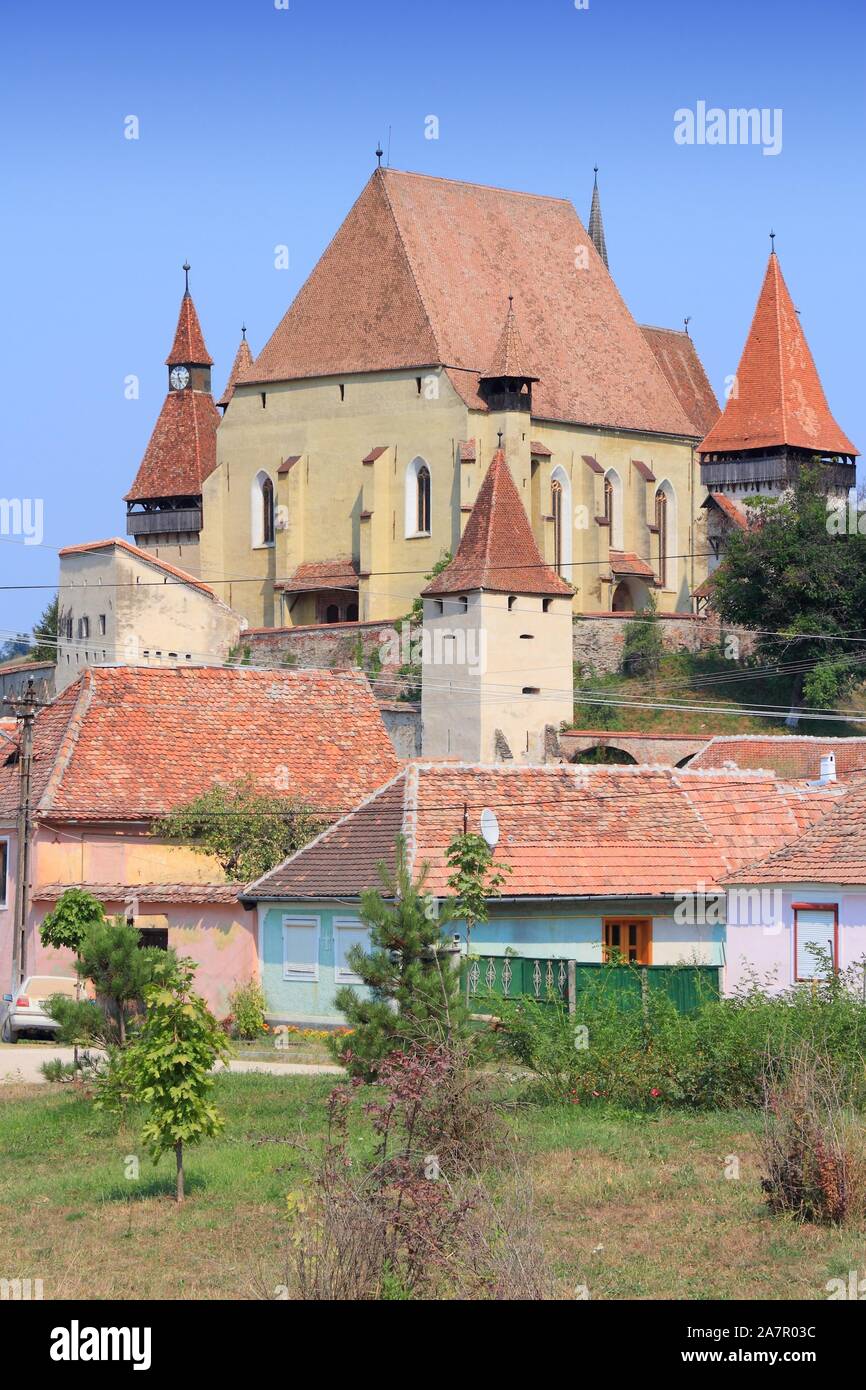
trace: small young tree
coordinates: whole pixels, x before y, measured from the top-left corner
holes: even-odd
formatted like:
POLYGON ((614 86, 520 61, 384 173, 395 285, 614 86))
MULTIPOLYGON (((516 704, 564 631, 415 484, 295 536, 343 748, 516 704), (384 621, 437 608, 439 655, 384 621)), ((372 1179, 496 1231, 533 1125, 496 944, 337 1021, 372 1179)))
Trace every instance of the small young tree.
POLYGON ((335 1001, 353 1032, 351 1038, 333 1042, 334 1053, 347 1064, 352 1073, 369 1079, 375 1075, 379 1061, 394 1051, 420 1043, 436 1044, 456 1038, 466 1030, 466 1012, 460 997, 459 976, 453 965, 451 952, 443 950, 442 930, 452 915, 449 903, 439 909, 425 890, 425 869, 414 882, 406 864, 405 845, 400 838, 394 875, 379 865, 382 890, 368 889, 361 897, 360 918, 370 931, 370 952, 357 945, 349 951, 349 963, 372 993, 362 998, 351 985, 338 990, 335 1001))
POLYGON ((664 654, 663 642, 655 595, 650 594, 646 606, 630 620, 626 632, 623 648, 623 670, 625 674, 655 674, 658 670, 664 654))
POLYGON ((164 964, 166 956, 173 965, 174 955, 155 948, 140 948, 138 931, 119 917, 111 921, 105 920, 94 922, 81 937, 76 969, 81 978, 90 980, 98 997, 103 1000, 109 1020, 113 1023, 120 1046, 126 1045, 130 1005, 143 1000, 145 991, 154 979, 155 968, 164 964))
POLYGON ((324 829, 326 822, 315 815, 301 800, 257 791, 250 777, 238 779, 228 786, 214 786, 154 825, 151 833, 158 837, 187 844, 195 851, 216 858, 230 882, 251 882, 276 866, 324 829))
MULTIPOLYGON (((447 882, 454 895, 453 912, 454 917, 462 917, 466 925, 467 955, 470 951, 472 930, 476 924, 486 922, 489 916, 487 898, 497 896, 506 874, 511 872, 510 866, 496 862, 493 857, 493 850, 482 835, 466 831, 454 838, 447 848, 447 862, 452 871, 447 882)), ((466 971, 466 996, 468 1005, 470 986, 469 975, 466 971)))
MULTIPOLYGON (((52 911, 47 914, 40 925, 40 938, 43 945, 58 949, 68 949, 74 952, 78 962, 82 939, 90 928, 105 923, 104 906, 91 894, 79 888, 69 888, 61 895, 52 911)), ((94 1017, 92 1009, 79 1007, 80 993, 76 986, 76 1008, 69 1008, 68 1002, 57 1005, 63 1016, 51 1012, 60 1024, 64 1040, 71 1039, 74 1046, 74 1063, 78 1065, 78 1045, 93 1040, 94 1017)))
POLYGON ((173 1149, 176 1157, 176 1201, 184 1202, 184 1146, 218 1134, 225 1122, 210 1099, 214 1083, 212 1072, 215 1062, 226 1055, 228 1047, 224 1032, 202 998, 191 990, 196 964, 187 958, 157 964, 155 981, 145 988, 146 1016, 141 1030, 119 1062, 123 1088, 115 1087, 135 1096, 150 1112, 141 1136, 156 1164, 162 1154, 173 1149))

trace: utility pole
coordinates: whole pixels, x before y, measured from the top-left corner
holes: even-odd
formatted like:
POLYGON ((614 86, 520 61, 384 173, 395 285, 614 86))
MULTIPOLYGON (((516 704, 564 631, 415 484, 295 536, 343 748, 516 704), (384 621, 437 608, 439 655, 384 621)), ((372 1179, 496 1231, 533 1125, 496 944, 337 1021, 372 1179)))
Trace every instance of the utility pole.
POLYGON ((17 991, 26 974, 26 938, 30 891, 31 827, 31 784, 33 729, 36 712, 41 707, 34 690, 32 677, 22 695, 7 697, 2 701, 12 709, 17 720, 19 732, 19 795, 17 821, 17 847, 12 959, 12 988, 17 991))

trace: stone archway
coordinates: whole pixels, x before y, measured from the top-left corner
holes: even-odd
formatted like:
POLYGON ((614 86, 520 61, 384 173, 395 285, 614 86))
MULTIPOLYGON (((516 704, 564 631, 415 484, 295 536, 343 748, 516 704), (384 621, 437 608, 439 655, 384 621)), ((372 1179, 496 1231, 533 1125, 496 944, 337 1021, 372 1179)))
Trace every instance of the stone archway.
POLYGON ((630 586, 626 580, 620 580, 613 590, 611 605, 612 612, 635 612, 635 606, 630 586))

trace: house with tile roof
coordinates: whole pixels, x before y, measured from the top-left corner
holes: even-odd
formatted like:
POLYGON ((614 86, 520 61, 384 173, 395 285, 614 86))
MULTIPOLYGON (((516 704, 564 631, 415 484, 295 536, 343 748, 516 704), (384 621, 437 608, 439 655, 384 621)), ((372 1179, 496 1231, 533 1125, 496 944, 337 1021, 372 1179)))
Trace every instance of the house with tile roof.
POLYGON ((848 782, 844 796, 836 800, 829 811, 799 837, 731 874, 726 883, 728 906, 727 951, 730 989, 737 989, 756 977, 770 989, 783 989, 824 976, 827 968, 847 973, 859 989, 866 989, 866 777, 861 772, 848 782))
POLYGON ((217 433, 215 465, 203 482, 202 574, 237 577, 222 596, 256 627, 397 618, 407 612, 442 553, 455 553, 500 439, 541 556, 573 588, 572 608, 582 612, 639 609, 653 593, 662 611, 691 611, 690 592, 705 575, 693 559, 697 470, 694 451, 719 411, 689 335, 637 325, 608 271, 597 186, 588 234, 570 201, 379 167, 372 176, 256 360, 232 373, 230 403, 217 433), (311 582, 348 563, 357 576, 357 590, 311 582), (274 528, 260 523, 274 506, 274 528))
MULTIPOLYGON (((723 413, 712 423, 700 445, 700 479, 708 494, 703 503, 710 577, 718 564, 730 529, 748 526, 748 510, 742 503, 749 495, 777 497, 792 486, 804 462, 819 459, 827 497, 846 499, 856 480, 856 447, 839 426, 831 413, 800 319, 783 276, 778 256, 772 249, 743 351, 723 413)), ((711 589, 704 589, 697 597, 710 598, 711 589)))
POLYGON ((65 547, 58 552, 60 561, 57 664, 55 686, 58 693, 78 677, 87 666, 116 664, 154 666, 215 665, 227 660, 247 622, 224 603, 212 587, 159 557, 154 550, 141 548, 120 537, 65 547))
POLYGON ((403 840, 412 872, 426 871, 427 887, 435 899, 448 895, 447 847, 466 827, 479 833, 483 810, 493 811, 499 833, 494 856, 509 869, 499 895, 489 900, 489 921, 474 928, 471 952, 485 958, 520 957, 545 962, 600 962, 617 949, 639 966, 696 964, 718 967, 728 988, 723 884, 742 868, 795 840, 824 817, 842 795, 839 786, 785 782, 770 772, 692 771, 661 767, 472 765, 422 762, 406 766, 388 783, 283 864, 244 889, 240 899, 258 911, 261 974, 271 1016, 280 1020, 334 1020, 334 989, 353 979, 346 952, 365 935, 358 907, 363 890, 378 885, 377 865, 394 868, 398 836, 403 840))
MULTIPOLYGON (((43 949, 38 938, 38 925, 65 887, 80 886, 96 895, 110 914, 120 913, 198 963, 198 985, 216 1010, 224 1013, 229 990, 257 970, 255 917, 237 904, 238 885, 227 883, 219 864, 183 845, 164 842, 150 833, 155 821, 213 787, 248 777, 259 791, 300 798, 327 820, 337 818, 396 773, 399 764, 366 679, 357 672, 199 667, 160 669, 99 667, 85 671, 36 716, 33 741, 31 875, 26 890, 27 932, 25 972, 69 973, 63 955, 43 949)), ((10 977, 13 915, 18 891, 14 871, 21 770, 16 736, 0 740, 0 839, 4 872, 0 888, 0 975, 10 977)))
MULTIPOLYGON (((188 265, 184 266, 186 281, 173 342, 166 360, 169 389, 135 477, 124 499, 127 509, 127 534, 134 537, 137 546, 195 576, 201 572, 199 540, 202 527, 202 485, 216 465, 216 434, 220 416, 211 393, 212 359, 206 347, 196 307, 189 292, 188 265)), ((235 366, 248 365, 248 356, 239 351, 235 366)), ((227 404, 233 384, 231 377, 222 400, 227 404)))

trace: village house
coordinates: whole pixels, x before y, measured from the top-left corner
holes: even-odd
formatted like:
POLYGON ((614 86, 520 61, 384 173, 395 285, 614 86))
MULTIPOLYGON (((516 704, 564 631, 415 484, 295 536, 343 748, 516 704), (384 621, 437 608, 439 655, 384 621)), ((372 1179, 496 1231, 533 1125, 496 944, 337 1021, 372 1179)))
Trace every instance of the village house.
POLYGON ((711 966, 719 969, 721 989, 729 990, 739 977, 729 972, 723 885, 742 867, 790 843, 828 812, 842 792, 836 784, 789 783, 768 772, 692 771, 658 767, 493 766, 414 762, 323 834, 242 892, 242 903, 257 910, 261 977, 272 1020, 335 1022, 334 993, 342 983, 357 983, 347 959, 351 945, 368 940, 358 909, 363 890, 378 883, 377 863, 394 868, 399 837, 405 843, 408 864, 414 875, 427 865, 427 887, 435 900, 449 894, 446 848, 465 828, 482 834, 495 817, 495 860, 508 868, 499 894, 488 899, 489 921, 476 927, 468 944, 464 924, 448 925, 492 978, 521 960, 537 961, 541 979, 564 977, 567 962, 600 963, 616 951, 636 966, 711 966))
POLYGON ((256 790, 301 800, 327 819, 342 814, 394 774, 399 764, 365 678, 360 673, 202 668, 161 669, 101 667, 87 670, 36 716, 33 743, 29 880, 23 900, 15 876, 20 777, 18 740, 0 742, 0 972, 5 981, 13 977, 13 945, 22 907, 26 910, 23 973, 64 974, 72 967, 67 955, 41 947, 38 925, 67 886, 83 887, 96 896, 110 914, 120 913, 142 929, 145 941, 173 947, 196 960, 198 987, 218 1014, 226 1013, 229 990, 258 971, 255 915, 237 903, 238 884, 230 885, 217 862, 181 844, 165 842, 149 833, 154 822, 214 786, 249 776, 256 790))

